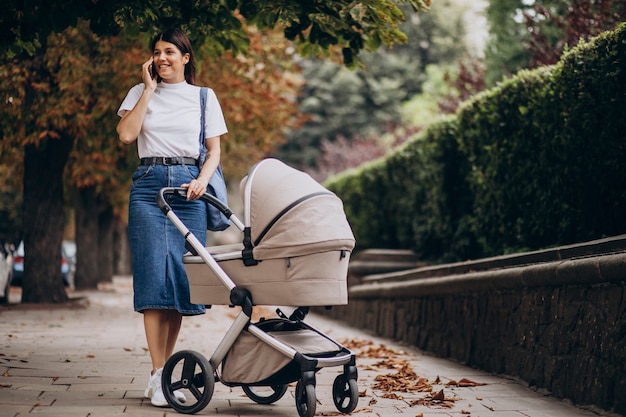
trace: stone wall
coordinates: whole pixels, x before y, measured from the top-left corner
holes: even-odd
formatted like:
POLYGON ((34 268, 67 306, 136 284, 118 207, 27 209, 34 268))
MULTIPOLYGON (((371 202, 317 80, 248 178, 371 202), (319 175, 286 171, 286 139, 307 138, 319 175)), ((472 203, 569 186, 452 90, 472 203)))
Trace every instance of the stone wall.
POLYGON ((532 386, 549 390, 555 396, 569 399, 577 405, 594 405, 606 410, 626 415, 626 252, 618 252, 476 271, 466 268, 467 272, 441 276, 424 276, 422 269, 366 278, 350 288, 348 306, 337 306, 323 313, 379 335, 410 344, 423 350, 497 374, 504 374, 520 378, 532 386))

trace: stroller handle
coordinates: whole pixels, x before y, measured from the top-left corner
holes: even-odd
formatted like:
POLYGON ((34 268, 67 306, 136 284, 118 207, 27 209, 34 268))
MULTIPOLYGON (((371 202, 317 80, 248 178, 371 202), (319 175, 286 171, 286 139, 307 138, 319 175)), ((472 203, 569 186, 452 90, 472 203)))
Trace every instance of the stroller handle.
MULTIPOLYGON (((161 189, 157 195, 157 204, 161 210, 165 215, 172 210, 170 206, 165 199, 165 195, 178 195, 179 197, 186 198, 187 192, 187 188, 177 187, 165 187, 161 189)), ((222 202, 214 196, 207 192, 206 192, 200 199, 215 207, 229 219, 233 214, 232 210, 222 202)))

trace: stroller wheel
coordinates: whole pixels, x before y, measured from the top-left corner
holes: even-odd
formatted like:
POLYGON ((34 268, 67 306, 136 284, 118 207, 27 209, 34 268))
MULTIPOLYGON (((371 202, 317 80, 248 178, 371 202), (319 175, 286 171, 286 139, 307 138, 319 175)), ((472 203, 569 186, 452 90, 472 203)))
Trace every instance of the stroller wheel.
POLYGON ((333 384, 333 400, 336 407, 341 413, 350 413, 356 408, 358 401, 358 396, 359 396, 357 383, 355 379, 348 379, 344 374, 337 376, 333 384))
POLYGON ((312 417, 315 415, 316 405, 316 401, 315 386, 311 384, 305 385, 299 380, 296 386, 296 405, 298 413, 300 417, 312 417))
POLYGON ((167 401, 177 412, 187 414, 192 414, 202 410, 207 406, 211 399, 213 394, 215 384, 214 371, 211 364, 205 357, 198 353, 190 350, 186 350, 174 353, 164 365, 162 377, 162 386, 164 395, 167 401), (186 398, 184 404, 176 397, 182 393, 186 398))
POLYGON ((242 389, 251 400, 259 404, 271 404, 277 401, 282 398, 288 389, 288 384, 283 385, 274 385, 267 387, 255 387, 248 385, 243 385, 242 389))

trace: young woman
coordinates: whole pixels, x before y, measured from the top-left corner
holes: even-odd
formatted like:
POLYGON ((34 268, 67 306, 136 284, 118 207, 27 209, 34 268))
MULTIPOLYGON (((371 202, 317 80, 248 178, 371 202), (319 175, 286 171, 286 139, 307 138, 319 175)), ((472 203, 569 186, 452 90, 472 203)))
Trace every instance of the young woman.
MULTIPOLYGON (((209 88, 206 104, 204 134, 208 157, 200 171, 197 165, 201 116, 200 87, 194 85, 195 68, 194 57, 189 39, 180 31, 175 29, 158 34, 151 43, 152 55, 142 66, 142 83, 131 88, 118 111, 120 118, 117 129, 121 141, 129 145, 136 141, 140 163, 134 175, 130 194, 128 230, 132 254, 133 270, 134 309, 143 314, 145 332, 152 363, 152 372, 145 394, 154 406, 168 406, 161 387, 161 375, 164 364, 173 353, 183 316, 205 313, 204 306, 191 304, 189 287, 181 256, 186 252, 184 238, 171 222, 165 217, 156 204, 156 195, 162 187, 187 187, 187 201, 173 198, 170 204, 177 215, 204 245, 206 237, 206 204, 197 198, 202 196, 220 161, 220 138, 227 130, 221 108, 214 92, 209 88)), ((179 400, 184 401, 182 394, 178 392, 179 400)))

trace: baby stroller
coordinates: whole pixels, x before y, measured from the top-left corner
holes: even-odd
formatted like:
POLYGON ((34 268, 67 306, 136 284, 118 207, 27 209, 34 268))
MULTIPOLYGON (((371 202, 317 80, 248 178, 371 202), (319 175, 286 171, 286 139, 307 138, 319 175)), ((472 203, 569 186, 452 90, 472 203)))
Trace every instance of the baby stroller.
POLYGON ((181 188, 163 188, 157 196, 159 207, 185 237, 188 252, 183 259, 190 285, 191 301, 196 304, 233 306, 242 308, 209 360, 193 350, 178 351, 164 364, 162 386, 167 402, 178 412, 190 414, 202 411, 210 402, 216 380, 228 386, 241 386, 248 397, 258 404, 272 404, 284 396, 290 383, 296 382, 295 399, 298 414, 303 417, 313 417, 316 406, 316 372, 325 367, 343 366, 343 370, 334 381, 332 391, 334 404, 341 413, 349 413, 355 409, 358 399, 356 357, 349 349, 304 322, 310 306, 327 306, 347 304, 347 272, 349 259, 355 240, 344 213, 341 200, 306 174, 294 169, 275 159, 265 159, 255 165, 241 183, 240 191, 244 206, 244 223, 240 221, 227 206, 208 193, 201 198, 220 210, 243 234, 243 243, 205 248, 174 213, 166 200, 167 195, 186 196, 186 190, 181 188), (278 317, 251 323, 253 305, 284 306, 297 307, 289 316, 277 309, 278 317), (188 398, 183 404, 176 397, 177 390, 188 398))

